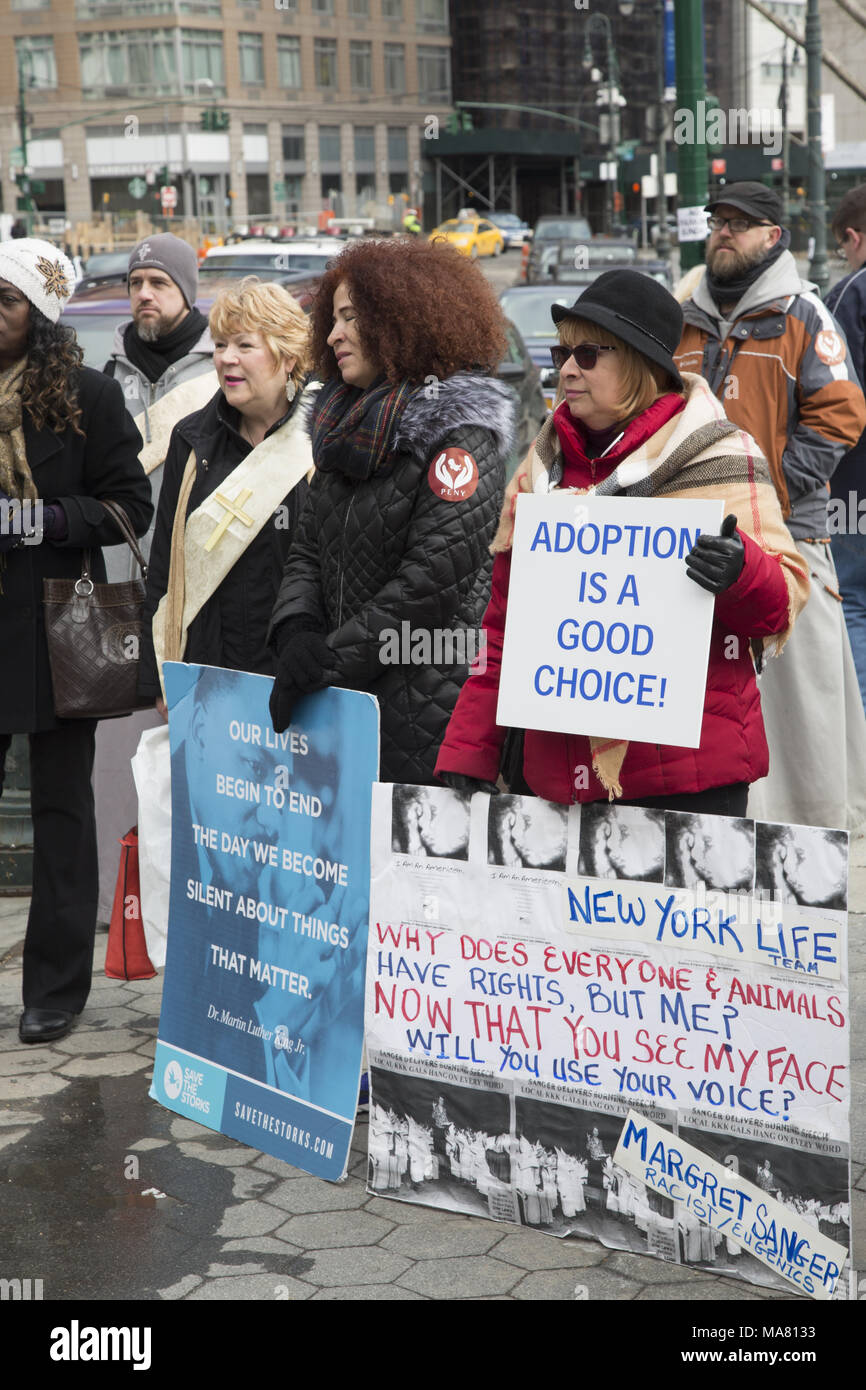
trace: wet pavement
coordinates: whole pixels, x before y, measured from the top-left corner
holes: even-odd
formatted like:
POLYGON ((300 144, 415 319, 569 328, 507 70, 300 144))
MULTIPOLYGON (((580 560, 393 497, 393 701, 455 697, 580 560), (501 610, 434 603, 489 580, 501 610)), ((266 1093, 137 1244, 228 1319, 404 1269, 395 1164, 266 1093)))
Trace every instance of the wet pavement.
MULTIPOLYGON (((0 1278, 40 1280, 43 1300, 215 1301, 397 1300, 728 1301, 774 1304, 810 1301, 571 1237, 561 1241, 533 1230, 375 1197, 366 1192, 366 1118, 359 1117, 347 1180, 328 1183, 163 1109, 148 1096, 160 1004, 161 978, 123 984, 102 975, 106 935, 97 937, 97 962, 90 1002, 72 1035, 50 1046, 23 1047, 18 1041, 21 959, 27 900, 0 898, 0 1278)), ((866 1271, 866 1128, 862 1114, 866 1071, 866 839, 852 845, 850 948, 852 1020, 852 1166, 855 1269, 866 1271)))

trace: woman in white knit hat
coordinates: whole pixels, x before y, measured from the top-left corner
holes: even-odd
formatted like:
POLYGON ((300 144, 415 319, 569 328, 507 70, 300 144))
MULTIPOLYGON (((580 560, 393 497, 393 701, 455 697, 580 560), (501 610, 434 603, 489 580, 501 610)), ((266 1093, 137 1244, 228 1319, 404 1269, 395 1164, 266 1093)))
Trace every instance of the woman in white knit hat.
POLYGON ((94 581, 105 580, 100 546, 117 542, 117 529, 99 499, 113 500, 124 509, 137 536, 145 533, 152 514, 149 485, 138 460, 141 439, 128 414, 120 384, 84 366, 73 331, 58 322, 74 283, 74 270, 67 258, 47 241, 25 238, 0 244, 0 646, 6 658, 0 692, 0 772, 13 733, 29 734, 31 803, 34 836, 33 889, 23 956, 23 1012, 18 1029, 22 1043, 45 1043, 64 1037, 82 1010, 90 988, 98 886, 94 808, 90 783, 96 721, 56 718, 42 608, 43 579, 80 577, 83 549, 91 550, 94 581))

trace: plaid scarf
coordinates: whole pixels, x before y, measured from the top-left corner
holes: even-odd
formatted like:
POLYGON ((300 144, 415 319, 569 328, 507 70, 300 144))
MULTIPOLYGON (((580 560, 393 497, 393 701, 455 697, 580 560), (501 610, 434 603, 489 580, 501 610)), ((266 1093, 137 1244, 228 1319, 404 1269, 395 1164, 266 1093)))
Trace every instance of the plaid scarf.
POLYGON ((403 382, 396 386, 384 380, 366 390, 348 385, 338 379, 326 384, 319 393, 311 429, 313 455, 316 468, 323 472, 339 472, 357 481, 369 478, 388 456, 395 430, 414 390, 410 383, 403 382))

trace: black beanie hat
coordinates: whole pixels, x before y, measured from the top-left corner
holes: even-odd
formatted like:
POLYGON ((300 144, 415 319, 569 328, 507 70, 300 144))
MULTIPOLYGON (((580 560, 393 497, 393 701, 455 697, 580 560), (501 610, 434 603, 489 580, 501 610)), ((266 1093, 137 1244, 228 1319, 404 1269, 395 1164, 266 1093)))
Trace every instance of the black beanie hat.
POLYGON ((605 271, 587 287, 571 307, 553 305, 551 312, 556 325, 566 318, 579 319, 600 325, 668 372, 678 390, 682 389, 683 383, 672 356, 682 337, 683 317, 679 303, 660 283, 650 276, 631 269, 605 271))

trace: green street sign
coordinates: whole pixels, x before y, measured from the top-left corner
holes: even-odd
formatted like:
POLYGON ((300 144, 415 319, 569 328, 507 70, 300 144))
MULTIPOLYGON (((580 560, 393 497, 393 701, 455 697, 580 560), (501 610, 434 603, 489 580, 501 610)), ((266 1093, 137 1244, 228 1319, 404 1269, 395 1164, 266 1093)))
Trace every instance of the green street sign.
POLYGON ((128 190, 131 196, 135 199, 141 199, 146 195, 148 186, 145 180, 140 177, 133 177, 128 184, 128 190))
POLYGON ((286 197, 286 185, 284 181, 275 181, 273 184, 273 197, 274 201, 284 201, 286 197))
POLYGON ((24 155, 23 150, 19 147, 11 149, 10 156, 10 164, 24 165, 24 155))

